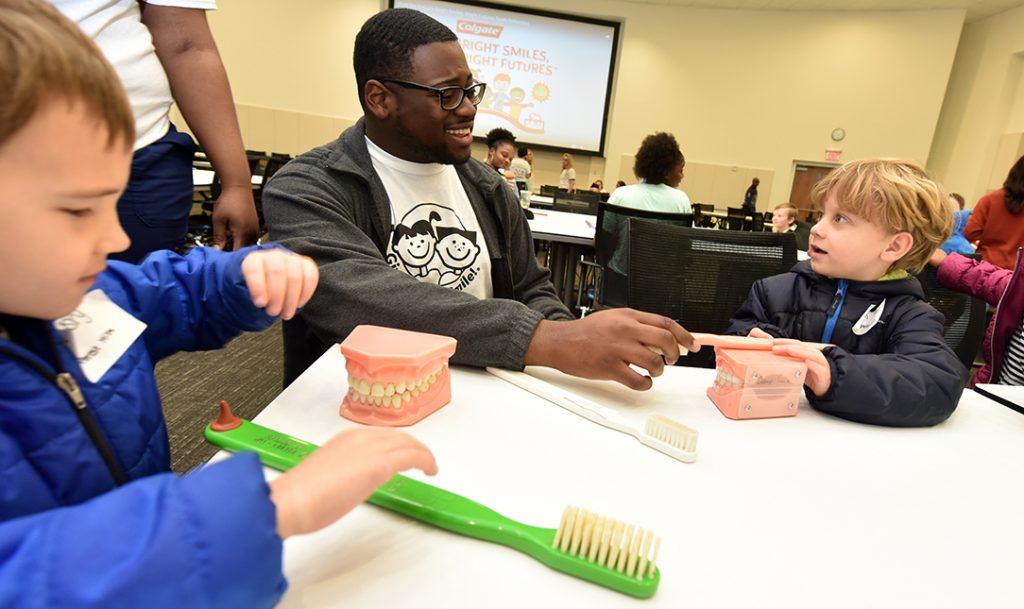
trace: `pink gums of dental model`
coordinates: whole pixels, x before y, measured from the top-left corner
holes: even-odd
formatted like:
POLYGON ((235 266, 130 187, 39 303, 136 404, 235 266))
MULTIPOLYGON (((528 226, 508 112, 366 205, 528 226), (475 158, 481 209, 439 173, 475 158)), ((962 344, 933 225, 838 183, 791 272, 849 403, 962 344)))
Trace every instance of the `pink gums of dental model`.
POLYGON ((456 349, 456 340, 452 337, 366 325, 356 327, 341 345, 341 350, 346 359, 349 388, 339 410, 342 417, 364 424, 386 426, 407 426, 415 423, 447 404, 451 398, 450 375, 447 362, 456 349))
POLYGON ((693 333, 693 337, 700 345, 715 345, 717 375, 715 382, 707 391, 707 395, 724 416, 733 419, 746 419, 796 416, 806 374, 806 365, 803 360, 772 352, 773 339, 693 333))

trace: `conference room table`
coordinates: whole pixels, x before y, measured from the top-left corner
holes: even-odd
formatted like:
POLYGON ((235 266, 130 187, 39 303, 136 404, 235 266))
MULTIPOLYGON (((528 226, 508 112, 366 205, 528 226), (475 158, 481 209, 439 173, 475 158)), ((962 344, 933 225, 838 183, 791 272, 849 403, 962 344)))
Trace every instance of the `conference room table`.
MULTIPOLYGON (((745 608, 1019 608, 1024 600, 1024 483, 1024 417, 971 391, 965 391, 953 416, 937 427, 918 429, 885 428, 849 422, 814 411, 802 399, 795 417, 738 421, 724 418, 704 393, 715 377, 714 370, 670 366, 649 391, 636 392, 614 383, 576 379, 547 368, 527 368, 528 373, 566 393, 595 401, 638 423, 654 412, 671 417, 699 431, 697 462, 688 465, 648 448, 629 436, 597 425, 480 369, 452 368, 452 402, 406 430, 427 444, 435 454, 441 472, 431 479, 413 471, 407 475, 470 498, 520 522, 556 529, 564 506, 571 504, 650 529, 661 535, 660 589, 645 602, 555 571, 507 547, 463 537, 364 503, 325 530, 285 541, 284 567, 290 586, 280 606, 284 609, 431 607, 586 607, 745 608)), ((355 424, 337 414, 347 383, 343 356, 335 345, 256 417, 257 423, 318 444, 355 424)))
POLYGON ((596 231, 596 216, 592 215, 543 209, 530 208, 534 217, 528 221, 534 240, 550 242, 549 267, 556 292, 566 306, 572 310, 575 304, 575 275, 581 250, 591 249, 596 231))
MULTIPOLYGON (((212 185, 216 173, 212 170, 197 168, 193 168, 192 171, 194 189, 198 190, 209 189, 212 185)), ((251 184, 254 186, 262 185, 263 175, 251 175, 251 184)))

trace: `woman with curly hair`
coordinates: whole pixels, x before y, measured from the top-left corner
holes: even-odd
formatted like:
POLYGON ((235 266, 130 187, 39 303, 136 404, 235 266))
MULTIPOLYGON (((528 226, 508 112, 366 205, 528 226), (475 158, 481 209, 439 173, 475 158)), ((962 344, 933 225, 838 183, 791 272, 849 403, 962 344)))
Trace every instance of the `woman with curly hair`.
POLYGON ((1024 155, 1012 167, 1001 189, 987 194, 979 200, 972 213, 963 232, 968 241, 978 241, 977 252, 985 261, 1005 269, 1013 269, 1015 265, 1018 249, 1024 245, 1024 214, 1020 213, 1024 205, 1024 155))
POLYGON ((686 193, 677 188, 683 177, 685 159, 674 136, 668 133, 660 132, 645 137, 635 157, 634 172, 642 183, 617 188, 612 194, 609 200, 611 204, 637 209, 679 213, 692 213, 691 203, 686 193))
MULTIPOLYGON (((659 132, 645 137, 635 157, 634 172, 641 182, 637 184, 620 186, 614 190, 609 199, 609 204, 629 208, 662 212, 683 213, 693 213, 688 195, 677 188, 683 177, 685 159, 674 136, 668 133, 659 132)), ((602 276, 602 303, 608 306, 624 306, 626 302, 628 263, 628 224, 618 214, 605 213, 601 229, 617 236, 617 241, 607 268, 602 276)))
POLYGON ((488 148, 486 164, 496 170, 508 183, 517 193, 515 185, 515 175, 509 168, 516 153, 515 144, 515 136, 505 128, 494 128, 485 135, 485 142, 488 148))

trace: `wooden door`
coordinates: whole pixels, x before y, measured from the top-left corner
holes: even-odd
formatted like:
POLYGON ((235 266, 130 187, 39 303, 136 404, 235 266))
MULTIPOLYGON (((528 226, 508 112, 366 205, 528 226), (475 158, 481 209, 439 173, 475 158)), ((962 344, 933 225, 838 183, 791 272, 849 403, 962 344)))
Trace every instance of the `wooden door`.
POLYGON ((817 211, 817 207, 812 204, 810 193, 814 186, 836 166, 830 165, 815 165, 798 163, 795 167, 789 201, 798 208, 798 219, 804 221, 811 221, 817 211))

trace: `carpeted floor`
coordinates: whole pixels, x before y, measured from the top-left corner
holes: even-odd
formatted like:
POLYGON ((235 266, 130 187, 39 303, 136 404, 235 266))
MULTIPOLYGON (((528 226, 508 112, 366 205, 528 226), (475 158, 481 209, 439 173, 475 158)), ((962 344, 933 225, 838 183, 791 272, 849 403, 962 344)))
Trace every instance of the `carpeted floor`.
POLYGON ((203 437, 203 428, 217 415, 219 400, 226 399, 235 413, 250 420, 281 392, 283 378, 281 325, 279 321, 266 332, 243 334, 222 349, 208 352, 179 353, 160 362, 156 367, 156 376, 162 399, 171 446, 172 467, 177 473, 185 472, 208 460, 218 449, 206 443, 203 437))

